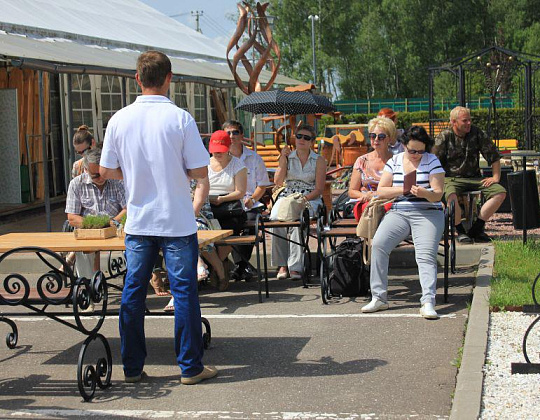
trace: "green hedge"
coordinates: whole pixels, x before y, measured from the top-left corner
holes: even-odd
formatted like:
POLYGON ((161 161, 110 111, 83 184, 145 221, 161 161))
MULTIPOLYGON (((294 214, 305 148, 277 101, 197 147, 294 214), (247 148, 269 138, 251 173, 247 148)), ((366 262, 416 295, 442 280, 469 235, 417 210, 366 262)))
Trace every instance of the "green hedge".
MULTIPOLYGON (((524 147, 523 141, 524 135, 523 110, 515 108, 497 109, 499 139, 518 139, 520 148, 524 147)), ((406 129, 414 123, 419 122, 429 122, 429 113, 425 111, 417 112, 398 112, 398 128, 406 129)), ((487 109, 479 109, 475 110, 471 110, 471 116, 474 124, 485 131, 487 130, 489 113, 487 109)), ((368 121, 377 115, 373 113, 371 114, 346 114, 342 115, 342 120, 338 123, 368 123, 368 121)), ((323 135, 325 126, 334 123, 333 117, 325 116, 320 121, 318 127, 319 131, 319 135, 323 135)), ((536 138, 535 150, 540 150, 540 127, 534 127, 533 131, 536 138)), ((436 111, 435 116, 442 121, 447 121, 449 118, 449 111, 436 111)), ((494 135, 494 127, 492 124, 492 135, 494 135)))

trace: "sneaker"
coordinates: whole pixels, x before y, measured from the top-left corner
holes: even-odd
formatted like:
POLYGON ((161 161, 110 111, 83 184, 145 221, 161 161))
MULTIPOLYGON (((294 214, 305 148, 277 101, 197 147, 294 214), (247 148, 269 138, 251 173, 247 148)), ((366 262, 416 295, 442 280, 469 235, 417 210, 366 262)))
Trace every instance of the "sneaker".
POLYGON ((253 268, 249 265, 245 267, 243 272, 242 275, 243 280, 247 282, 252 282, 256 281, 258 276, 257 275, 256 269, 253 268))
POLYGON ((125 382, 128 383, 135 383, 140 382, 145 375, 146 375, 144 371, 140 374, 135 376, 125 376, 125 382))
POLYGON ((362 313, 371 313, 379 311, 387 310, 390 306, 388 304, 378 299, 374 298, 373 298, 370 303, 361 308, 362 313))
POLYGON ((488 243, 492 241, 490 237, 484 232, 481 232, 479 233, 473 237, 473 240, 478 243, 488 243))
POLYGON ((438 319, 439 317, 437 313, 434 308, 434 305, 431 303, 425 303, 420 307, 420 312, 421 316, 427 319, 438 319))
POLYGON ((473 242, 473 241, 467 234, 463 233, 459 233, 457 236, 457 242, 461 244, 472 244, 473 242))
POLYGON ((290 279, 293 280, 298 280, 302 279, 302 273, 297 271, 290 271, 290 279))
POLYGON ((218 370, 215 367, 211 366, 205 366, 202 372, 195 376, 191 377, 182 377, 181 379, 181 383, 185 385, 193 385, 198 383, 206 379, 212 378, 216 376, 218 374, 218 370))
POLYGON ((230 279, 234 280, 235 281, 239 281, 242 279, 243 271, 244 271, 242 267, 241 267, 238 263, 230 273, 230 279))

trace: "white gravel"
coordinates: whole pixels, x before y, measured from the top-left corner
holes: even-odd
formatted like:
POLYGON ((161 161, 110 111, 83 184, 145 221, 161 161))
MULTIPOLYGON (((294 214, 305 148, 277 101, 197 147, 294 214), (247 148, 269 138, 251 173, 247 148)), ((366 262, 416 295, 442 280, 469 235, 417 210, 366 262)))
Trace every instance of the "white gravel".
MULTIPOLYGON (((523 375, 519 374, 511 375, 511 362, 525 362, 522 350, 522 341, 526 330, 536 317, 517 312, 490 313, 490 321, 487 356, 484 368, 484 381, 480 419, 540 419, 540 374, 523 375)), ((540 363, 540 323, 537 323, 529 336, 527 347, 530 360, 535 363, 540 363)))

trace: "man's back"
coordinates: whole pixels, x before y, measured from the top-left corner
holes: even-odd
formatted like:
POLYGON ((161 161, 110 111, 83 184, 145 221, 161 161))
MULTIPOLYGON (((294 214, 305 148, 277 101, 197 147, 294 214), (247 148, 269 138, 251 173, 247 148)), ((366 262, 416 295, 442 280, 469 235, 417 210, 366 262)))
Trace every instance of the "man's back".
POLYGON ((194 120, 188 113, 175 106, 168 98, 158 95, 142 95, 137 98, 136 102, 116 113, 109 122, 104 143, 102 166, 113 168, 122 167, 126 190, 128 219, 126 233, 150 236, 186 236, 197 232, 194 217, 185 217, 193 213, 189 190, 188 169, 203 167, 208 165, 208 154, 204 148, 194 120))

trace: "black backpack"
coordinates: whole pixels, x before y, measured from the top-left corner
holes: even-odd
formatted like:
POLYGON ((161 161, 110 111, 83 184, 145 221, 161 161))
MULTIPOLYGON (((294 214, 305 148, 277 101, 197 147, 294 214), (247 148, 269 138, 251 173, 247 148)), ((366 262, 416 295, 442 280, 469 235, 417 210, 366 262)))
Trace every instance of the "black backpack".
POLYGON ((329 277, 329 282, 330 294, 336 297, 343 296, 347 297, 366 296, 369 294, 369 272, 363 261, 362 252, 363 240, 359 238, 350 238, 345 240, 338 245, 333 260, 333 267, 329 277))

